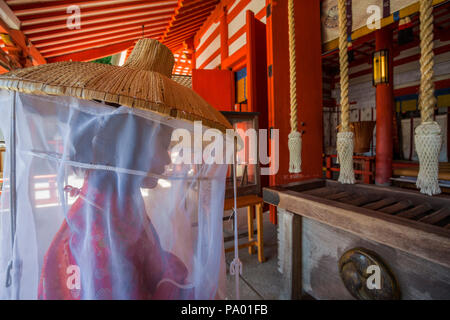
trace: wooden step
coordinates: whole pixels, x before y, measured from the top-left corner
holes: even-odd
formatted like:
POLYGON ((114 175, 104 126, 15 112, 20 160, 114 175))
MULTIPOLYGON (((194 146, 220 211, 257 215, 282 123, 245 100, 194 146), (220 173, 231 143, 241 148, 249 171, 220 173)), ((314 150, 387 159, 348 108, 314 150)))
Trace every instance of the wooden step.
POLYGON ((325 195, 337 194, 340 190, 336 188, 325 187, 321 187, 323 188, 314 189, 306 191, 303 193, 310 195, 319 197, 323 197, 325 195))
POLYGON ((413 219, 431 210, 433 208, 428 203, 424 203, 424 204, 419 205, 410 209, 404 211, 397 214, 396 216, 405 218, 409 219, 413 219))
POLYGON ((383 208, 378 211, 389 214, 394 214, 400 211, 402 211, 412 206, 412 202, 409 200, 404 200, 399 202, 384 208, 383 208))
POLYGON ((380 200, 380 197, 376 197, 367 195, 361 195, 359 196, 355 195, 357 196, 352 196, 344 199, 340 199, 339 201, 344 203, 356 206, 360 206, 380 200))
POLYGON ((435 224, 450 216, 450 209, 446 208, 441 208, 441 209, 418 220, 419 222, 423 222, 429 224, 435 224))
POLYGON ((347 192, 338 192, 340 193, 329 195, 327 195, 323 196, 327 199, 332 200, 338 200, 342 198, 344 198, 349 196, 351 195, 347 192))
POLYGON ((378 210, 382 208, 393 204, 397 202, 398 201, 394 198, 388 198, 384 199, 367 204, 362 207, 364 208, 374 210, 378 210))

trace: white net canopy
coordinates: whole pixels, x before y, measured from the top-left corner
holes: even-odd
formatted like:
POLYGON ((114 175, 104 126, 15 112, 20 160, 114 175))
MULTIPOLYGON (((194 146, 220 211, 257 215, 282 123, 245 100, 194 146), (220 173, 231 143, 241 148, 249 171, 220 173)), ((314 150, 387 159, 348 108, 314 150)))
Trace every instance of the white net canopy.
POLYGON ((6 147, 5 166, 0 204, 0 299, 211 299, 224 297, 225 264, 224 260, 222 225, 225 179, 227 166, 222 164, 177 164, 176 158, 182 156, 172 148, 171 137, 174 129, 182 127, 192 131, 194 126, 187 122, 125 107, 66 97, 39 96, 0 90, 0 129, 5 134, 6 147), (11 143, 12 111, 15 107, 15 148, 11 143), (15 150, 15 160, 11 162, 11 150, 15 150))

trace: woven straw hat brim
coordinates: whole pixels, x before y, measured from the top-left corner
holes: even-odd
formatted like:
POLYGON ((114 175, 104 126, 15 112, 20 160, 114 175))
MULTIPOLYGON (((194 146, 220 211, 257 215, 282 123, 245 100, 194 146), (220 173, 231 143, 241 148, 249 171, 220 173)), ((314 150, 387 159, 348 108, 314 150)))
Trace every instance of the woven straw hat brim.
POLYGON ((69 96, 89 100, 98 100, 118 104, 129 107, 152 111, 166 116, 189 121, 201 121, 204 126, 218 129, 224 132, 232 127, 225 117, 191 89, 179 84, 158 72, 87 62, 59 62, 16 70, 0 75, 0 88, 31 94, 44 95, 69 96))

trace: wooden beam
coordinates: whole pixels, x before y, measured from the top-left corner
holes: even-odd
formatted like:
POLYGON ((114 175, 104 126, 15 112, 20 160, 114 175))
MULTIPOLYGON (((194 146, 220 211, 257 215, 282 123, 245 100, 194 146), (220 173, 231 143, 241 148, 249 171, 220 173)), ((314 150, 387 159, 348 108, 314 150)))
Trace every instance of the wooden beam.
POLYGON ((8 34, 12 41, 16 47, 22 50, 21 56, 25 58, 24 66, 36 65, 45 64, 46 62, 45 58, 41 54, 27 38, 21 30, 17 30, 9 28, 9 26, 0 18, 0 33, 8 34), (31 57, 31 60, 26 58, 31 57), (25 62, 27 61, 30 63, 25 62))
MULTIPOLYGON (((128 1, 125 3, 116 3, 99 6, 84 8, 80 8, 83 16, 85 17, 92 16, 116 13, 119 12, 126 13, 131 10, 138 9, 145 9, 149 12, 156 10, 163 9, 167 7, 167 1, 159 1, 155 3, 150 3, 147 1, 128 1)), ((57 11, 52 11, 48 10, 44 12, 44 11, 31 15, 24 16, 22 25, 25 26, 34 25, 40 23, 44 23, 50 21, 66 21, 69 15, 66 11, 67 7, 63 10, 57 11)))
MULTIPOLYGON (((20 17, 29 15, 42 13, 42 11, 66 11, 67 7, 71 5, 75 5, 80 7, 83 11, 91 7, 100 6, 111 5, 111 2, 120 2, 125 3, 132 2, 129 0, 116 1, 108 0, 94 0, 96 1, 88 0, 79 1, 69 0, 63 0, 37 1, 33 0, 31 1, 27 1, 27 3, 22 3, 18 4, 10 3, 9 5, 16 14, 16 16, 20 17)), ((169 2, 173 3, 175 1, 159 0, 145 0, 146 3, 152 3, 156 5, 169 2)))
POLYGON ((135 44, 136 40, 130 40, 119 43, 115 44, 91 49, 68 54, 61 55, 54 57, 48 58, 48 62, 50 63, 64 61, 90 61, 101 58, 109 56, 126 50, 131 47, 135 44))
POLYGON ((8 72, 15 68, 13 65, 13 62, 9 56, 2 50, 0 50, 0 73, 3 73, 8 72))
MULTIPOLYGON (((148 16, 148 18, 161 19, 159 18, 166 17, 168 21, 172 14, 173 7, 174 6, 170 5, 158 7, 158 10, 150 11, 150 15, 148 9, 141 9, 131 10, 123 12, 118 12, 84 17, 81 22, 82 28, 86 28, 85 27, 95 23, 109 23, 114 22, 136 20, 143 16, 148 16)), ((27 34, 35 33, 43 31, 48 31, 58 29, 67 29, 67 25, 65 20, 63 21, 50 21, 33 25, 27 26, 23 26, 22 30, 27 34)))
POLYGON ((205 20, 203 25, 196 34, 194 38, 194 43, 196 47, 199 45, 200 40, 206 32, 214 22, 218 21, 219 18, 223 11, 223 7, 225 6, 229 6, 235 0, 223 0, 218 3, 216 7, 211 13, 209 17, 205 20))
POLYGON ((20 30, 21 24, 21 22, 15 15, 8 5, 2 0, 0 0, 0 18, 7 24, 9 28, 16 30, 20 30))
MULTIPOLYGON (((119 26, 117 27, 99 30, 95 30, 87 32, 79 32, 71 33, 70 35, 56 36, 49 39, 33 41, 34 45, 39 49, 50 46, 55 45, 59 45, 70 42, 78 40, 82 44, 83 42, 79 40, 89 40, 95 37, 110 35, 120 35, 125 32, 136 31, 142 32, 142 23, 133 24, 125 26, 119 26)), ((151 31, 157 30, 159 31, 165 27, 165 22, 163 22, 151 27, 151 31)), ((145 30, 147 27, 145 25, 145 30)))
POLYGON ((303 291, 302 288, 302 217, 298 215, 280 208, 278 211, 278 230, 279 250, 278 254, 279 264, 279 270, 282 274, 282 283, 280 293, 280 299, 296 300, 301 299, 303 291))
POLYGON ((246 49, 247 81, 247 97, 248 111, 253 112, 259 111, 256 107, 256 101, 260 93, 256 90, 256 54, 257 56, 256 48, 256 44, 257 36, 256 38, 255 15, 251 10, 246 10, 246 28, 247 26, 246 35, 246 49))
MULTIPOLYGON (((70 48, 52 51, 45 54, 46 59, 47 58, 74 53, 86 50, 93 48, 97 48, 99 47, 106 46, 114 44, 122 43, 126 41, 136 41, 142 37, 140 34, 135 34, 137 35, 132 35, 109 40, 99 41, 95 43, 91 43, 86 45, 80 46, 75 47, 77 48, 70 48)), ((154 38, 156 39, 159 37, 155 35, 154 38)))
POLYGON ((115 30, 116 33, 121 32, 120 28, 133 27, 131 26, 142 28, 143 24, 147 32, 149 28, 158 27, 167 23, 167 18, 151 18, 152 15, 143 16, 138 19, 127 19, 115 22, 111 22, 107 24, 103 23, 97 23, 84 26, 82 29, 76 29, 72 30, 67 28, 39 32, 27 35, 33 43, 38 43, 38 41, 46 40, 48 39, 53 40, 59 37, 66 37, 70 38, 74 37, 76 38, 85 34, 95 35, 98 31, 98 35, 102 34, 106 31, 115 30))
MULTIPOLYGON (((50 51, 51 52, 65 49, 74 51, 80 48, 82 49, 86 49, 90 46, 91 47, 99 47, 98 42, 113 41, 118 38, 129 37, 136 37, 142 36, 142 30, 136 29, 131 31, 113 34, 108 36, 102 36, 94 37, 80 41, 76 41, 78 40, 63 43, 40 48, 40 52, 44 55, 48 56, 50 51)), ((153 32, 146 33, 146 36, 151 37, 160 35, 164 29, 160 29, 153 32)))
POLYGON ((228 36, 228 32, 227 11, 227 7, 223 7, 221 19, 220 17, 220 24, 219 28, 220 32, 221 48, 221 63, 223 64, 224 60, 229 56, 228 36))

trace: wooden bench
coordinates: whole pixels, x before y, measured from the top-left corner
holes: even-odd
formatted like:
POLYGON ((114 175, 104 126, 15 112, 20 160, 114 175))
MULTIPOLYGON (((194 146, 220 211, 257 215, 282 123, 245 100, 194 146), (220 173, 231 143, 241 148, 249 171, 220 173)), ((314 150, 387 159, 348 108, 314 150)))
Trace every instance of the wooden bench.
MULTIPOLYGON (((393 176, 400 176, 417 177, 419 170, 419 163, 417 162, 397 161, 393 163, 393 176)), ((450 181, 450 163, 445 163, 441 162, 439 165, 439 175, 438 180, 446 180, 450 181)))
MULTIPOLYGON (((248 196, 237 197, 237 209, 247 207, 248 229, 248 242, 238 246, 238 249, 240 249, 248 247, 249 251, 249 254, 253 254, 256 246, 258 250, 258 259, 260 263, 264 262, 265 260, 263 248, 263 199, 255 195, 248 195, 248 196), (256 213, 256 218, 257 232, 256 239, 254 239, 254 223, 255 211, 256 213)), ((225 200, 224 209, 225 211, 233 209, 234 205, 234 199, 230 198, 225 200)), ((225 249, 225 252, 230 252, 234 251, 234 247, 225 249)))

